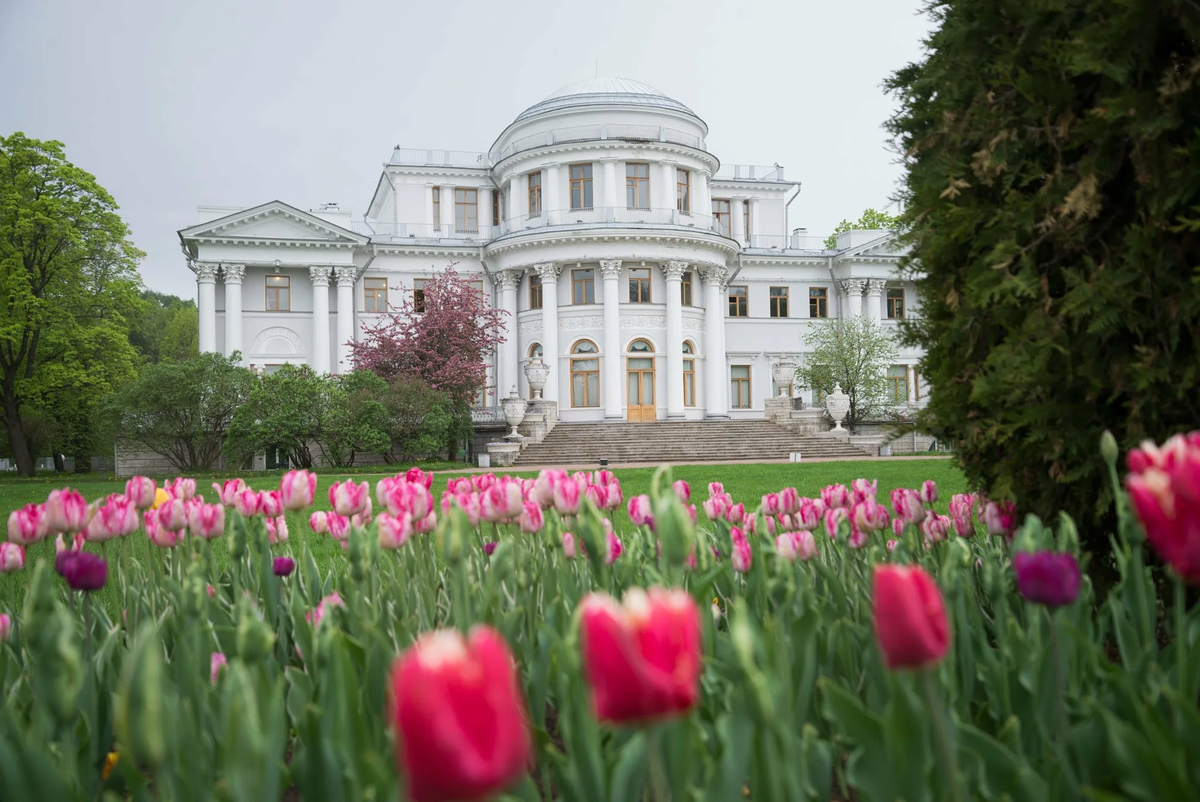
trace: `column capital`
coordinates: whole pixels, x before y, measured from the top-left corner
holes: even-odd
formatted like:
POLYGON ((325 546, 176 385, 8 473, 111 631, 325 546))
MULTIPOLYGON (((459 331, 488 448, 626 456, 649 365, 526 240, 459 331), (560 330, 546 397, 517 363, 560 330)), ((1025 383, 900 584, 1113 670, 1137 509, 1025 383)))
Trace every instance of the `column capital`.
POLYGON ((517 289, 521 281, 523 273, 522 269, 506 269, 495 274, 498 287, 503 290, 517 289))
POLYGON ((333 269, 336 276, 337 285, 340 287, 352 287, 357 277, 357 268, 353 267, 338 267, 333 269))
POLYGON ((614 280, 619 279, 622 266, 622 260, 602 260, 599 262, 602 278, 606 280, 610 279, 614 280))
POLYGON ((556 281, 561 271, 561 267, 553 262, 546 262, 533 265, 532 269, 537 273, 544 283, 548 281, 556 281))
POLYGON ((848 279, 843 279, 838 282, 843 292, 848 296, 861 296, 867 284, 866 280, 850 278, 848 279))
POLYGON ((245 266, 241 264, 224 264, 222 268, 223 279, 225 284, 242 284, 245 274, 245 266))
POLYGON ((866 289, 867 295, 881 295, 886 287, 886 281, 881 279, 872 279, 866 281, 866 289))
POLYGON ((310 278, 314 286, 328 286, 333 268, 329 266, 309 266, 309 272, 310 278))
POLYGON ((689 269, 689 263, 682 261, 669 261, 660 265, 663 273, 667 281, 681 281, 683 274, 689 269))
POLYGON ((193 262, 190 266, 193 271, 196 275, 197 284, 215 284, 217 278, 219 265, 213 263, 193 262))
POLYGON ((698 269, 706 286, 724 286, 726 275, 726 271, 723 267, 708 265, 703 265, 698 269))

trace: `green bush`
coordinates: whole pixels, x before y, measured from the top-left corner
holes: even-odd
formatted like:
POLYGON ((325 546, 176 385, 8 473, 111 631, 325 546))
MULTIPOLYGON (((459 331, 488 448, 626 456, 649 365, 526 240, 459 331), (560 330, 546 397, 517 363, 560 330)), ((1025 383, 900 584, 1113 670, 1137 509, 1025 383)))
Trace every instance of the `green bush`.
POLYGON ((927 6, 939 26, 929 39, 926 59, 897 72, 886 84, 901 104, 889 127, 907 162, 904 220, 921 306, 906 332, 907 341, 926 350, 921 370, 932 391, 919 423, 938 437, 953 440, 968 480, 989 492, 1014 496, 1023 509, 1047 517, 1062 509, 1077 517, 1092 549, 1106 550, 1107 536, 1096 524, 1113 502, 1094 449, 1101 431, 1111 429, 1123 447, 1195 427, 1200 416, 1200 11, 1191 0, 956 0, 927 6))

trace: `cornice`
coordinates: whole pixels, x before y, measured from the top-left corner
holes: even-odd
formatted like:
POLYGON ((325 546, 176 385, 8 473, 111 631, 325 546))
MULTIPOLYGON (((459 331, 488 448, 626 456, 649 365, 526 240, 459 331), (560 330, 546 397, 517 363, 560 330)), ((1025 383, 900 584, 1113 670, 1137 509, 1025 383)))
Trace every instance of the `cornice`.
POLYGON ((742 258, 742 267, 753 266, 773 266, 778 265, 827 267, 829 257, 825 256, 799 255, 794 256, 782 254, 767 256, 754 255, 743 253, 742 258))
POLYGON ((538 160, 551 155, 575 153, 586 150, 612 150, 654 152, 693 157, 701 160, 706 168, 713 172, 719 169, 720 163, 716 156, 704 150, 674 143, 658 141, 633 141, 617 139, 603 139, 551 144, 530 149, 507 157, 494 165, 492 169, 501 184, 513 170, 524 161, 538 160))
POLYGON ((752 191, 772 190, 780 192, 786 192, 800 182, 757 181, 741 179, 728 179, 713 177, 710 181, 710 187, 721 189, 732 189, 752 191))
POLYGON ((386 253, 419 256, 459 256, 469 258, 478 258, 480 254, 479 246, 465 247, 460 245, 442 246, 428 243, 420 244, 376 243, 372 241, 371 245, 375 253, 386 253))
POLYGON ((450 166, 427 165, 415 166, 392 164, 387 164, 386 169, 389 174, 397 174, 423 176, 434 178, 455 177, 479 179, 487 179, 490 168, 486 167, 471 168, 450 166))
POLYGON ((285 239, 254 237, 217 236, 208 234, 189 237, 186 239, 199 243, 234 245, 247 245, 255 247, 279 246, 336 249, 354 249, 361 247, 360 243, 345 241, 313 240, 303 239, 285 239))
POLYGON ((539 229, 534 233, 509 234, 485 246, 485 252, 489 256, 552 245, 564 245, 590 243, 650 242, 670 245, 703 246, 722 252, 731 258, 736 257, 739 251, 732 241, 717 234, 668 229, 660 229, 652 231, 617 230, 607 229, 564 230, 558 233, 546 233, 539 229))
POLYGON ((867 256, 860 254, 848 254, 840 256, 833 256, 834 264, 851 262, 862 264, 884 264, 895 265, 903 258, 902 255, 889 255, 867 256))

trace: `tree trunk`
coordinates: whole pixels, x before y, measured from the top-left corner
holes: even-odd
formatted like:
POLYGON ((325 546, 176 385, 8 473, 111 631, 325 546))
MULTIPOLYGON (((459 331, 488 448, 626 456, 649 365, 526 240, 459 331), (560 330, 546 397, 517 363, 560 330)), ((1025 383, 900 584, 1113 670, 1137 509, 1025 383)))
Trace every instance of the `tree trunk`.
POLYGON ((29 442, 24 432, 16 399, 6 395, 4 399, 4 410, 7 430, 14 462, 16 466, 18 475, 24 477, 33 477, 35 473, 34 459, 29 442))
POLYGON ((65 457, 63 454, 56 451, 53 455, 54 470, 57 475, 65 472, 65 457))

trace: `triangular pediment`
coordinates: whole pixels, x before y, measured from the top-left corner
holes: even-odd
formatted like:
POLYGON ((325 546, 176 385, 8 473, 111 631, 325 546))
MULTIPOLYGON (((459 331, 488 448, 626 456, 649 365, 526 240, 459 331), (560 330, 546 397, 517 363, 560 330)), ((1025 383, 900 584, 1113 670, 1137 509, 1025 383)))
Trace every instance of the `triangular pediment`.
POLYGON ((885 235, 848 249, 838 254, 835 258, 840 259, 858 257, 889 258, 899 258, 907 254, 910 248, 899 243, 895 232, 890 232, 885 235))
POLYGON ((368 238, 294 207, 280 201, 274 201, 247 209, 179 231, 180 236, 185 239, 260 240, 270 241, 359 244, 367 242, 368 238))

